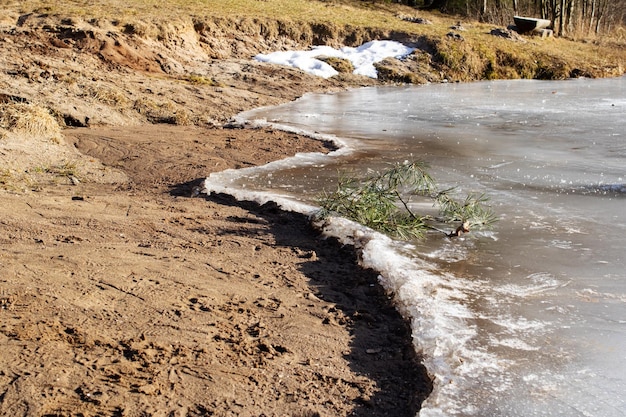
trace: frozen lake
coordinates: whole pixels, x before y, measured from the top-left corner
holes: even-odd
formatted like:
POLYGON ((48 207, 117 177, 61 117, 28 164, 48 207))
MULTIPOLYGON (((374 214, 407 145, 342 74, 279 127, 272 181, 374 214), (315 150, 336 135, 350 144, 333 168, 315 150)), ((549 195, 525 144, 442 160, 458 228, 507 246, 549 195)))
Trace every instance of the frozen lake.
MULTIPOLYGON (((423 241, 404 243, 376 235, 363 246, 364 263, 379 270, 383 284, 394 290, 402 312, 411 320, 416 350, 423 353, 425 365, 434 378, 435 391, 424 404, 419 416, 588 416, 609 417, 626 415, 626 172, 626 78, 598 80, 538 81, 526 80, 361 89, 332 95, 309 95, 291 104, 244 113, 240 117, 338 140, 345 148, 330 155, 303 155, 264 167, 211 175, 206 188, 225 191, 242 198, 278 200, 288 208, 308 211, 323 188, 332 189, 338 170, 359 172, 386 167, 390 162, 418 159, 429 163, 432 175, 445 187, 454 185, 462 192, 486 192, 500 220, 491 231, 475 231, 461 239, 449 240, 435 234, 423 241)), ((332 232, 350 239, 356 226, 338 221, 332 232)))

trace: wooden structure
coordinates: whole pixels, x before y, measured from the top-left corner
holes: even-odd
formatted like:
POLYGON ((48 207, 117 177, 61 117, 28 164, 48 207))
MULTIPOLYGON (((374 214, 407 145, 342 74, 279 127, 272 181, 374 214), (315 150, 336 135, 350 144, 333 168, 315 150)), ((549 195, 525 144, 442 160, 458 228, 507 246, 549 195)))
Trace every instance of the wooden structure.
POLYGON ((550 20, 544 19, 532 18, 528 17, 514 16, 514 21, 517 28, 518 33, 523 33, 536 32, 541 34, 545 30, 553 24, 550 20))

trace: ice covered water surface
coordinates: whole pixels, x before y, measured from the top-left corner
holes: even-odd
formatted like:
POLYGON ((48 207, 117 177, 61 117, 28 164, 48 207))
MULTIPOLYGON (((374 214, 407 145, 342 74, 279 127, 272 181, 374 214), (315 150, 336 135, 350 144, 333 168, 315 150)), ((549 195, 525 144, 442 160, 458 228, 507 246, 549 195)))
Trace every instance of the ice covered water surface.
MULTIPOLYGON (((424 404, 421 416, 626 416, 626 262, 623 249, 626 245, 626 79, 603 80, 513 81, 364 89, 332 95, 310 95, 288 105, 242 114, 243 118, 259 120, 334 138, 348 147, 327 157, 318 155, 313 163, 291 158, 268 170, 251 170, 229 179, 228 189, 296 202, 314 210, 315 196, 333 183, 338 171, 348 170, 358 175, 409 159, 424 159, 443 187, 458 187, 460 192, 485 192, 501 219, 491 231, 474 231, 462 239, 448 240, 436 235, 423 241, 400 243, 378 235, 368 238, 352 224, 339 222, 332 232, 361 245, 365 264, 381 271, 381 282, 395 292, 400 308, 412 324, 416 345, 435 381, 435 391, 424 404)), ((222 181, 217 177, 208 180, 209 187, 222 181)))

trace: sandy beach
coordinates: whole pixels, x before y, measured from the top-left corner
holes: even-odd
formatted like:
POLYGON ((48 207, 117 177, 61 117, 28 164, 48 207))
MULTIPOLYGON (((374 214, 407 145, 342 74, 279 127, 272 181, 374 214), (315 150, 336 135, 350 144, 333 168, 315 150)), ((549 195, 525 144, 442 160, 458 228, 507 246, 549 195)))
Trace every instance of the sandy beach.
POLYGON ((292 134, 230 125, 228 120, 241 110, 292 100, 308 91, 331 91, 375 83, 362 76, 325 80, 295 70, 257 63, 240 55, 225 60, 199 59, 197 49, 178 50, 167 44, 152 44, 94 27, 86 38, 79 22, 69 37, 60 20, 43 15, 19 19, 4 21, 0 64, 1 112, 5 118, 0 145, 0 416, 348 416, 413 416, 430 388, 429 380, 413 350, 409 328, 378 284, 376 272, 360 269, 355 251, 319 235, 303 216, 222 196, 195 195, 194 189, 212 172, 261 164, 300 152, 328 150, 328 144, 292 134), (165 61, 203 75, 207 85, 161 71, 165 61), (162 66, 147 65, 158 56, 162 66))
MULTIPOLYGON (((307 218, 267 205, 236 201, 229 196, 198 194, 196 189, 211 172, 259 165, 301 152, 329 152, 329 144, 294 134, 235 124, 232 118, 242 111, 285 103, 310 92, 333 92, 366 86, 384 85, 386 81, 345 73, 326 79, 291 68, 255 61, 254 55, 277 50, 309 48, 312 44, 355 45, 374 39, 394 39, 419 48, 406 60, 388 59, 383 67, 387 82, 442 82, 447 78, 443 67, 433 61, 434 44, 418 35, 377 28, 333 25, 291 25, 275 19, 183 17, 163 20, 131 16, 133 22, 101 17, 58 15, 17 2, 6 5, 0 24, 0 416, 413 416, 431 389, 431 382, 413 348, 410 328, 394 308, 392 298, 378 283, 377 272, 359 267, 358 253, 313 229, 307 218)), ((442 20, 442 35, 449 24, 442 20)))
POLYGON ((169 126, 146 126, 139 128, 76 129, 64 132, 66 140, 85 153, 121 170, 129 177, 125 184, 59 184, 28 193, 3 192, 0 219, 1 305, 0 414, 13 416, 74 415, 233 415, 266 416, 413 415, 428 388, 428 381, 412 350, 409 330, 378 285, 375 272, 361 269, 352 250, 318 235, 304 217, 265 206, 237 202, 226 196, 191 196, 193 186, 212 170, 266 162, 296 151, 325 151, 325 144, 294 135, 264 130, 182 128, 169 126))

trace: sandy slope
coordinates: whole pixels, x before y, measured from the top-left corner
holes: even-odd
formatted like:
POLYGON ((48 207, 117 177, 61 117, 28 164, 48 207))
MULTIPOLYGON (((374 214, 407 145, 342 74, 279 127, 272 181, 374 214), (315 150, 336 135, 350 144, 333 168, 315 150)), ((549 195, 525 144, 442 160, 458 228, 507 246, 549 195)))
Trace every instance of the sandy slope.
MULTIPOLYGON (((183 18, 161 23, 144 20, 121 26, 114 21, 20 12, 20 1, 7 4, 0 18, 0 415, 13 416, 348 416, 413 416, 431 387, 425 371, 415 356, 408 327, 377 283, 376 273, 358 267, 355 252, 317 234, 302 216, 217 196, 191 197, 193 189, 211 172, 266 163, 300 151, 326 151, 324 143, 285 133, 229 125, 229 119, 240 111, 290 101, 306 93, 378 84, 376 80, 350 75, 322 79, 291 69, 256 62, 250 58, 260 52, 320 44, 350 44, 392 37, 382 30, 301 27, 289 29, 290 38, 271 20, 214 19, 201 22, 183 18)), ((418 53, 405 61, 389 60, 387 72, 426 81, 440 81, 443 75, 418 53)), ((401 39, 418 46, 419 39, 401 39)))
POLYGON ((324 151, 325 144, 282 132, 220 127, 237 111, 296 98, 306 91, 327 90, 372 83, 365 79, 325 80, 239 58, 198 61, 198 50, 184 53, 169 45, 157 45, 93 27, 86 30, 79 21, 70 29, 46 16, 32 23, 30 17, 18 23, 5 19, 0 45, 0 101, 5 106, 23 105, 47 109, 62 123, 91 127, 61 131, 45 125, 38 136, 14 129, 0 131, 0 415, 15 416, 104 416, 265 415, 269 416, 412 415, 428 390, 428 379, 413 354, 409 330, 378 285, 373 271, 361 270, 351 249, 320 237, 301 216, 231 200, 224 196, 191 198, 192 188, 212 171, 264 163, 300 151, 324 151), (200 73, 207 84, 188 81, 191 72, 200 73))

